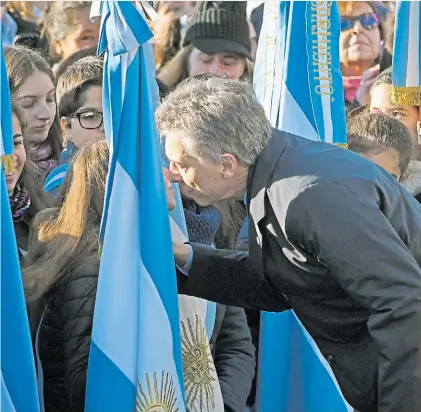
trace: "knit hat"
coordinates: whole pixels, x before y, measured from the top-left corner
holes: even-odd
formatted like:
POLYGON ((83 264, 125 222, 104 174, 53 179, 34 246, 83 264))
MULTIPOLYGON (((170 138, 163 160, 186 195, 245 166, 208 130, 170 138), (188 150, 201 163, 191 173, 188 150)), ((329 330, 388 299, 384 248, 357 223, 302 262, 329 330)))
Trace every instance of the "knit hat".
POLYGON ((243 1, 201 1, 196 3, 196 10, 187 28, 183 43, 183 47, 191 44, 196 48, 205 53, 209 54, 222 52, 233 53, 247 58, 251 61, 251 43, 246 11, 247 6, 247 2, 243 1))

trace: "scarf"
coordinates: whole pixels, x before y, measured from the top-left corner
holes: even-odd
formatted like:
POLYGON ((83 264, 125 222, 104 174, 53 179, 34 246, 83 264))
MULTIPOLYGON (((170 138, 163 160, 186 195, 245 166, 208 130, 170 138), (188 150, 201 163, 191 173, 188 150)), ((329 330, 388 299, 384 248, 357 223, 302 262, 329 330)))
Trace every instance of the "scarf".
POLYGON ((220 215, 218 211, 215 207, 211 206, 202 207, 196 204, 193 200, 183 199, 183 203, 184 211, 189 238, 191 242, 207 245, 211 245, 214 240, 216 234, 220 224, 220 215))
POLYGON ((345 100, 351 103, 355 102, 356 94, 361 83, 361 76, 343 76, 343 83, 345 98, 345 100))
POLYGON ((15 223, 22 221, 26 216, 29 210, 31 203, 30 199, 29 192, 26 188, 19 186, 21 185, 16 185, 14 190, 12 196, 9 197, 9 200, 11 208, 13 221, 15 223))
POLYGON ((48 175, 51 171, 53 169, 58 166, 58 162, 54 159, 52 159, 53 149, 51 143, 44 142, 28 150, 28 156, 31 160, 35 162, 38 168, 43 174, 48 175))

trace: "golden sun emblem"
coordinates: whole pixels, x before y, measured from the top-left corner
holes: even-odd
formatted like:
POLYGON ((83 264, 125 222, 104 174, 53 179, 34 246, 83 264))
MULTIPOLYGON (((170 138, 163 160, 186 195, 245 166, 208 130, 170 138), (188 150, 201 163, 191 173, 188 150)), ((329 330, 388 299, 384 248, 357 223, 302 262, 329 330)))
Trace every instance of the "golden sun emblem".
POLYGON ((177 400, 175 393, 174 383, 172 378, 169 373, 165 374, 163 370, 159 386, 156 372, 153 373, 153 388, 151 383, 149 374, 146 372, 147 394, 139 380, 138 383, 135 412, 178 412, 179 408, 176 406, 177 400))
POLYGON ((195 329, 190 319, 187 319, 187 329, 185 323, 181 322, 182 331, 181 336, 184 379, 188 408, 192 410, 197 410, 197 401, 199 401, 199 411, 204 412, 213 411, 215 407, 215 399, 213 387, 213 383, 215 379, 211 374, 216 371, 213 367, 213 362, 209 348, 207 333, 200 318, 195 314, 195 329))

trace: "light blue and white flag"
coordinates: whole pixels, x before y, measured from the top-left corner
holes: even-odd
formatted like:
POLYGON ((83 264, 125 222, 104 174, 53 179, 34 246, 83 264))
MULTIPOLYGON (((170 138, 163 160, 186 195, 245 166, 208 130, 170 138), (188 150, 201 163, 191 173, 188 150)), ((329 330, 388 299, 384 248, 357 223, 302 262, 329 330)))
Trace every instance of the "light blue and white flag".
POLYGON ((87 379, 86 412, 118 411, 123 412, 161 410, 173 412, 185 410, 176 279, 159 146, 154 116, 155 101, 153 95, 156 89, 152 50, 148 41, 153 37, 141 10, 131 2, 103 1, 93 3, 91 16, 101 15, 99 54, 105 53, 103 95, 105 133, 110 146, 110 160, 101 233, 103 243, 87 379))
POLYGON ((34 358, 19 262, 18 251, 13 224, 5 175, 5 169, 9 172, 13 172, 14 166, 12 155, 14 146, 13 138, 9 83, 2 49, 0 55, 1 72, 0 149, 1 162, 0 171, 0 199, 1 209, 0 222, 1 240, 0 249, 1 315, 1 411, 8 412, 39 412, 40 408, 37 387, 34 358))
POLYGON ((336 2, 326 1, 278 1, 266 3, 257 52, 254 76, 254 87, 258 101, 262 104, 273 127, 291 133, 310 139, 346 146, 346 123, 343 87, 339 59, 339 43, 340 21, 339 12, 336 2))
MULTIPOLYGON (((323 1, 318 2, 282 1, 265 3, 263 24, 258 47, 254 87, 258 100, 262 104, 273 127, 313 140, 346 146, 346 122, 343 89, 339 63, 339 43, 340 23, 337 2, 323 1)), ((344 399, 331 369, 312 339, 292 310, 280 313, 262 312, 259 348, 259 363, 256 408, 258 412, 274 411, 281 412, 345 412, 353 410, 344 399)))
POLYGON ((394 48, 392 70, 392 81, 393 83, 391 97, 393 103, 398 105, 407 106, 421 106, 421 2, 417 0, 415 1, 398 1, 396 7, 395 27, 394 36, 394 48))

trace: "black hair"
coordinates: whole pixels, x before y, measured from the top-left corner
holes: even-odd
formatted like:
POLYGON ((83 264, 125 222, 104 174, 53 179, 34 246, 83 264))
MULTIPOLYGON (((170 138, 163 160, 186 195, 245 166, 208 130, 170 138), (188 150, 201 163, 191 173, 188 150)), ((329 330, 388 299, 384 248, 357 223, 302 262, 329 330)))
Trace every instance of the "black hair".
POLYGON ((399 166, 402 176, 407 168, 413 152, 413 146, 411 137, 406 126, 398 120, 381 113, 370 113, 363 111, 349 118, 347 126, 348 146, 349 150, 362 154, 369 153, 381 153, 390 149, 395 150, 398 155, 399 162, 399 166))

